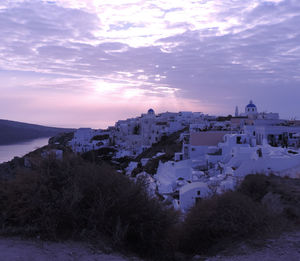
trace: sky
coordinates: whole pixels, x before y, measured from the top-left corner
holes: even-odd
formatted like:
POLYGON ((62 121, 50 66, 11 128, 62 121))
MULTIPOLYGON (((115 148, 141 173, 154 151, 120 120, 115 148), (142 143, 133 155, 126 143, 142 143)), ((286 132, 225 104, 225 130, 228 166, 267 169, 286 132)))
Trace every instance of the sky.
POLYGON ((114 0, 0 0, 0 118, 53 126, 105 128, 118 120, 137 116, 151 108, 158 113, 168 111, 195 111, 215 115, 224 115, 233 114, 237 105, 242 112, 251 98, 260 111, 279 112, 282 118, 300 118, 299 100, 300 96, 300 0, 114 0))

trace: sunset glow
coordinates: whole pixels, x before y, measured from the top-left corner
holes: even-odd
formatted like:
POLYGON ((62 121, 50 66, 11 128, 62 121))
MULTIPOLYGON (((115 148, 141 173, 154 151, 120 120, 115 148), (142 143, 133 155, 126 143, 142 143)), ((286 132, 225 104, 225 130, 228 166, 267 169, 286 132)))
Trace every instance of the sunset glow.
POLYGON ((298 104, 300 76, 300 38, 298 27, 300 20, 300 2, 295 0, 183 1, 153 0, 149 1, 141 0, 54 0, 50 1, 30 0, 5 0, 0 2, 0 62, 1 92, 0 100, 1 118, 50 125, 73 127, 88 126, 96 128, 103 128, 113 124, 116 120, 136 116, 152 108, 157 112, 186 110, 225 115, 233 114, 236 105, 241 106, 253 98, 263 111, 278 111, 284 118, 300 117, 300 112, 298 104))

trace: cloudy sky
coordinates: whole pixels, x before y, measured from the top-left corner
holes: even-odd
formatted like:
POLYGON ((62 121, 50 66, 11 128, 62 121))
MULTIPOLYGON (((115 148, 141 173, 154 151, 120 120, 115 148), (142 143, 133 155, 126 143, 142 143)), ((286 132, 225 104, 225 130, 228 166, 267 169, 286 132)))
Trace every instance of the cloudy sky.
POLYGON ((136 116, 150 108, 157 112, 186 110, 225 115, 233 114, 236 104, 241 111, 251 98, 260 111, 279 112, 283 118, 300 117, 300 0, 113 0, 0 0, 0 118, 50 125, 73 127, 88 126, 99 128, 113 124, 116 120, 136 116))

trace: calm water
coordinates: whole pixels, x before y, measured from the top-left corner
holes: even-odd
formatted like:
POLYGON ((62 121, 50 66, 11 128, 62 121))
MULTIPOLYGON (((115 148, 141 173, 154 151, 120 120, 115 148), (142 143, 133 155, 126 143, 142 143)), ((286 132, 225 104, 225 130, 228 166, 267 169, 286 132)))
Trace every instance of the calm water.
POLYGON ((0 145, 0 163, 2 163, 8 161, 12 159, 16 156, 23 156, 28 153, 40 147, 44 146, 48 144, 48 139, 50 138, 38 138, 40 139, 35 139, 30 141, 17 144, 9 145, 0 145))

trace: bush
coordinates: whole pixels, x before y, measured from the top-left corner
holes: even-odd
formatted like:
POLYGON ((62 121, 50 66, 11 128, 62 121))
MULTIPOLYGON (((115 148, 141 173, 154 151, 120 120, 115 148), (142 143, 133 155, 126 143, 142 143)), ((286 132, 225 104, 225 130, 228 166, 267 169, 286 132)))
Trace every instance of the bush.
POLYGON ((158 172, 157 171, 159 165, 159 161, 161 160, 157 159, 149 159, 149 160, 145 166, 144 169, 146 172, 152 175, 154 175, 158 172))
POLYGON ((288 219, 293 222, 300 223, 300 204, 299 206, 300 198, 300 179, 294 179, 284 178, 273 175, 268 176, 255 174, 257 175, 248 175, 244 180, 240 186, 238 190, 242 193, 249 196, 254 200, 262 203, 267 206, 269 210, 278 216, 280 215, 288 219))
POLYGON ((95 238, 103 235, 109 238, 112 244, 123 249, 129 249, 143 256, 160 256, 164 251, 165 238, 169 228, 177 219, 176 213, 166 208, 159 202, 149 197, 142 184, 134 183, 125 177, 117 173, 107 165, 99 166, 85 161, 72 155, 61 161, 53 159, 35 159, 33 169, 19 169, 15 179, 0 182, 0 221, 2 232, 17 233, 29 236, 39 236, 49 239, 66 239, 95 238))
POLYGON ((179 248, 186 253, 199 253, 204 252, 214 245, 223 240, 235 240, 244 236, 248 236, 263 229, 267 223, 268 217, 263 207, 247 196, 237 192, 229 192, 222 195, 211 198, 200 202, 190 210, 180 229, 181 231, 179 238, 180 243, 179 248))
POLYGON ((298 222, 300 215, 299 203, 300 199, 300 181, 287 179, 271 176, 253 175, 247 176, 237 192, 230 192, 200 201, 187 214, 183 222, 178 222, 178 214, 149 196, 143 183, 134 183, 126 177, 116 172, 108 165, 104 164, 100 165, 89 162, 73 154, 68 154, 62 161, 54 159, 51 155, 46 160, 34 155, 30 159, 31 169, 18 167, 14 168, 14 177, 7 180, 0 180, 0 223, 2 233, 30 236, 40 236, 46 239, 90 239, 95 240, 105 238, 114 246, 121 250, 130 250, 144 257, 160 258, 162 260, 171 260, 179 250, 187 254, 202 253, 219 246, 225 241, 229 242, 254 235, 269 230, 279 231, 281 227, 291 224, 290 220, 298 222))
POLYGON ((238 191, 245 195, 249 196, 250 197, 255 201, 261 201, 264 196, 268 193, 270 184, 270 179, 268 176, 260 174, 250 174, 252 175, 247 175, 239 187, 238 191))

